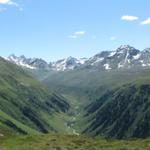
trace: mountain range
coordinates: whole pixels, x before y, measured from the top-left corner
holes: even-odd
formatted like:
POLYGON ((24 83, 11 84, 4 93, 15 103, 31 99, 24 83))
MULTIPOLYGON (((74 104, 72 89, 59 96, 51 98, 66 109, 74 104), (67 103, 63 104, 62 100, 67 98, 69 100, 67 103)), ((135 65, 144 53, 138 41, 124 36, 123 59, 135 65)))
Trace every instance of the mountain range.
POLYGON ((6 58, 0 58, 0 84, 0 134, 6 134, 5 131, 23 134, 52 133, 60 133, 80 135, 81 134, 104 137, 121 139, 128 138, 145 138, 150 136, 150 108, 149 110, 150 100, 150 49, 145 49, 141 51, 129 45, 124 45, 113 51, 103 51, 90 58, 83 58, 79 59, 71 57, 53 62, 48 63, 42 59, 36 58, 27 58, 23 56, 18 57, 13 54, 6 58))
POLYGON ((44 69, 49 70, 62 71, 78 69, 83 68, 92 68, 102 70, 110 70, 126 68, 139 67, 150 67, 150 48, 147 48, 141 51, 131 46, 127 45, 123 45, 113 51, 102 51, 92 57, 88 58, 82 58, 78 59, 73 57, 67 57, 69 58, 59 60, 55 62, 51 62, 49 63, 42 59, 36 58, 26 58, 26 57, 22 55, 23 56, 18 57, 14 55, 11 55, 4 59, 10 60, 9 61, 14 63, 20 66, 31 69, 44 69))

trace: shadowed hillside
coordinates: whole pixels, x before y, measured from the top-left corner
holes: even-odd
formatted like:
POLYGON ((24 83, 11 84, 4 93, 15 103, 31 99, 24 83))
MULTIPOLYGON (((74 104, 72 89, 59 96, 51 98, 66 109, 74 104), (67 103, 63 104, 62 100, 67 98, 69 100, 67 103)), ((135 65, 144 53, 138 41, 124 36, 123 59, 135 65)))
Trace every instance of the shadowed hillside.
POLYGON ((61 113, 67 112, 69 108, 69 104, 65 101, 64 97, 61 96, 51 91, 45 86, 40 83, 34 79, 24 71, 24 70, 17 66, 8 62, 1 58, 0 59, 0 132, 3 132, 4 129, 12 130, 23 134, 30 133, 34 133, 41 132, 46 133, 50 131, 55 132, 57 132, 57 129, 53 123, 53 118, 61 113))

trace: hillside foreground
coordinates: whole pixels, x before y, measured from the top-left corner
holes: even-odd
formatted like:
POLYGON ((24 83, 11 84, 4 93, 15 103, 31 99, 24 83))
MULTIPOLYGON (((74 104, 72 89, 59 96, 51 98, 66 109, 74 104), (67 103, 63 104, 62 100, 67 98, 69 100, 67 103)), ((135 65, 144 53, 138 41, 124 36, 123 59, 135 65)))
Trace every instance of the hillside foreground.
POLYGON ((150 139, 140 139, 122 140, 105 139, 99 138, 94 138, 82 136, 69 135, 65 135, 55 134, 56 135, 48 134, 40 134, 38 135, 18 136, 12 136, 4 137, 0 137, 0 150, 150 150, 150 139))

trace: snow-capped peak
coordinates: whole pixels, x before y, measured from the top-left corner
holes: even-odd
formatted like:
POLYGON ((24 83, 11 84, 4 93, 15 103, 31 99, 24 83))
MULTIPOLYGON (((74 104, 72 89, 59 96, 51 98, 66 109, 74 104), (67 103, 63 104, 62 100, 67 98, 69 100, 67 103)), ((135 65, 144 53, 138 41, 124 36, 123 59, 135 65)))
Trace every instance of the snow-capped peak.
POLYGON ((77 68, 92 68, 102 70, 110 70, 127 68, 136 67, 150 67, 150 48, 147 48, 142 51, 140 51, 131 46, 127 45, 123 45, 118 48, 118 49, 111 51, 102 51, 99 53, 88 59, 86 58, 75 58, 70 56, 70 57, 53 62, 48 63, 42 59, 36 58, 27 58, 23 55, 18 57, 13 54, 6 58, 5 56, 4 59, 23 67, 31 69, 45 69, 59 71, 73 70, 77 68))
POLYGON ((13 53, 12 55, 11 55, 7 57, 3 57, 4 59, 13 63, 19 66, 20 66, 30 69, 50 69, 58 71, 72 70, 84 64, 87 60, 86 58, 82 58, 78 59, 70 56, 70 57, 56 61, 57 62, 52 62, 48 63, 42 59, 36 58, 27 58, 23 55, 19 56, 19 57, 14 55, 13 53))
POLYGON ((136 53, 140 51, 138 50, 133 47, 129 45, 122 45, 117 49, 117 53, 123 53, 129 51, 129 53, 134 53, 135 52, 136 53))
POLYGON ((109 57, 113 57, 116 53, 116 51, 112 51, 108 56, 109 57))
POLYGON ((25 62, 26 59, 25 56, 21 55, 23 56, 18 57, 13 54, 11 55, 7 58, 5 58, 5 59, 18 65, 24 67, 31 69, 36 69, 36 68, 32 66, 25 62))
POLYGON ((129 49, 134 48, 132 46, 128 45, 122 45, 117 49, 129 49))
POLYGON ((42 69, 42 68, 46 69, 48 67, 48 63, 45 61, 41 59, 35 58, 27 58, 23 55, 19 56, 19 57, 14 55, 14 54, 11 55, 6 58, 5 56, 5 60, 7 60, 11 62, 16 64, 16 65, 24 67, 30 69, 42 69))
POLYGON ((86 58, 82 58, 78 59, 70 56, 70 57, 60 60, 57 61, 52 63, 52 66, 53 70, 62 71, 68 70, 72 70, 76 68, 77 67, 78 67, 82 65, 86 62, 87 59, 86 58))

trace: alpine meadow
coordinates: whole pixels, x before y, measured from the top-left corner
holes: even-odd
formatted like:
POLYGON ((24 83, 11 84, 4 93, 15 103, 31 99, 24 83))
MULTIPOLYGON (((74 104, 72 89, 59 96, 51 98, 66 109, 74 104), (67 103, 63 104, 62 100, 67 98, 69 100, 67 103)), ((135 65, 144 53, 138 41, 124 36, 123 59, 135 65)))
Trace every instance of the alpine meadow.
POLYGON ((141 1, 117 0, 70 0, 43 0, 36 1, 34 0, 0 0, 0 20, 1 24, 0 33, 0 116, 0 150, 150 150, 150 39, 150 16, 149 8, 150 2, 146 0, 141 1))

